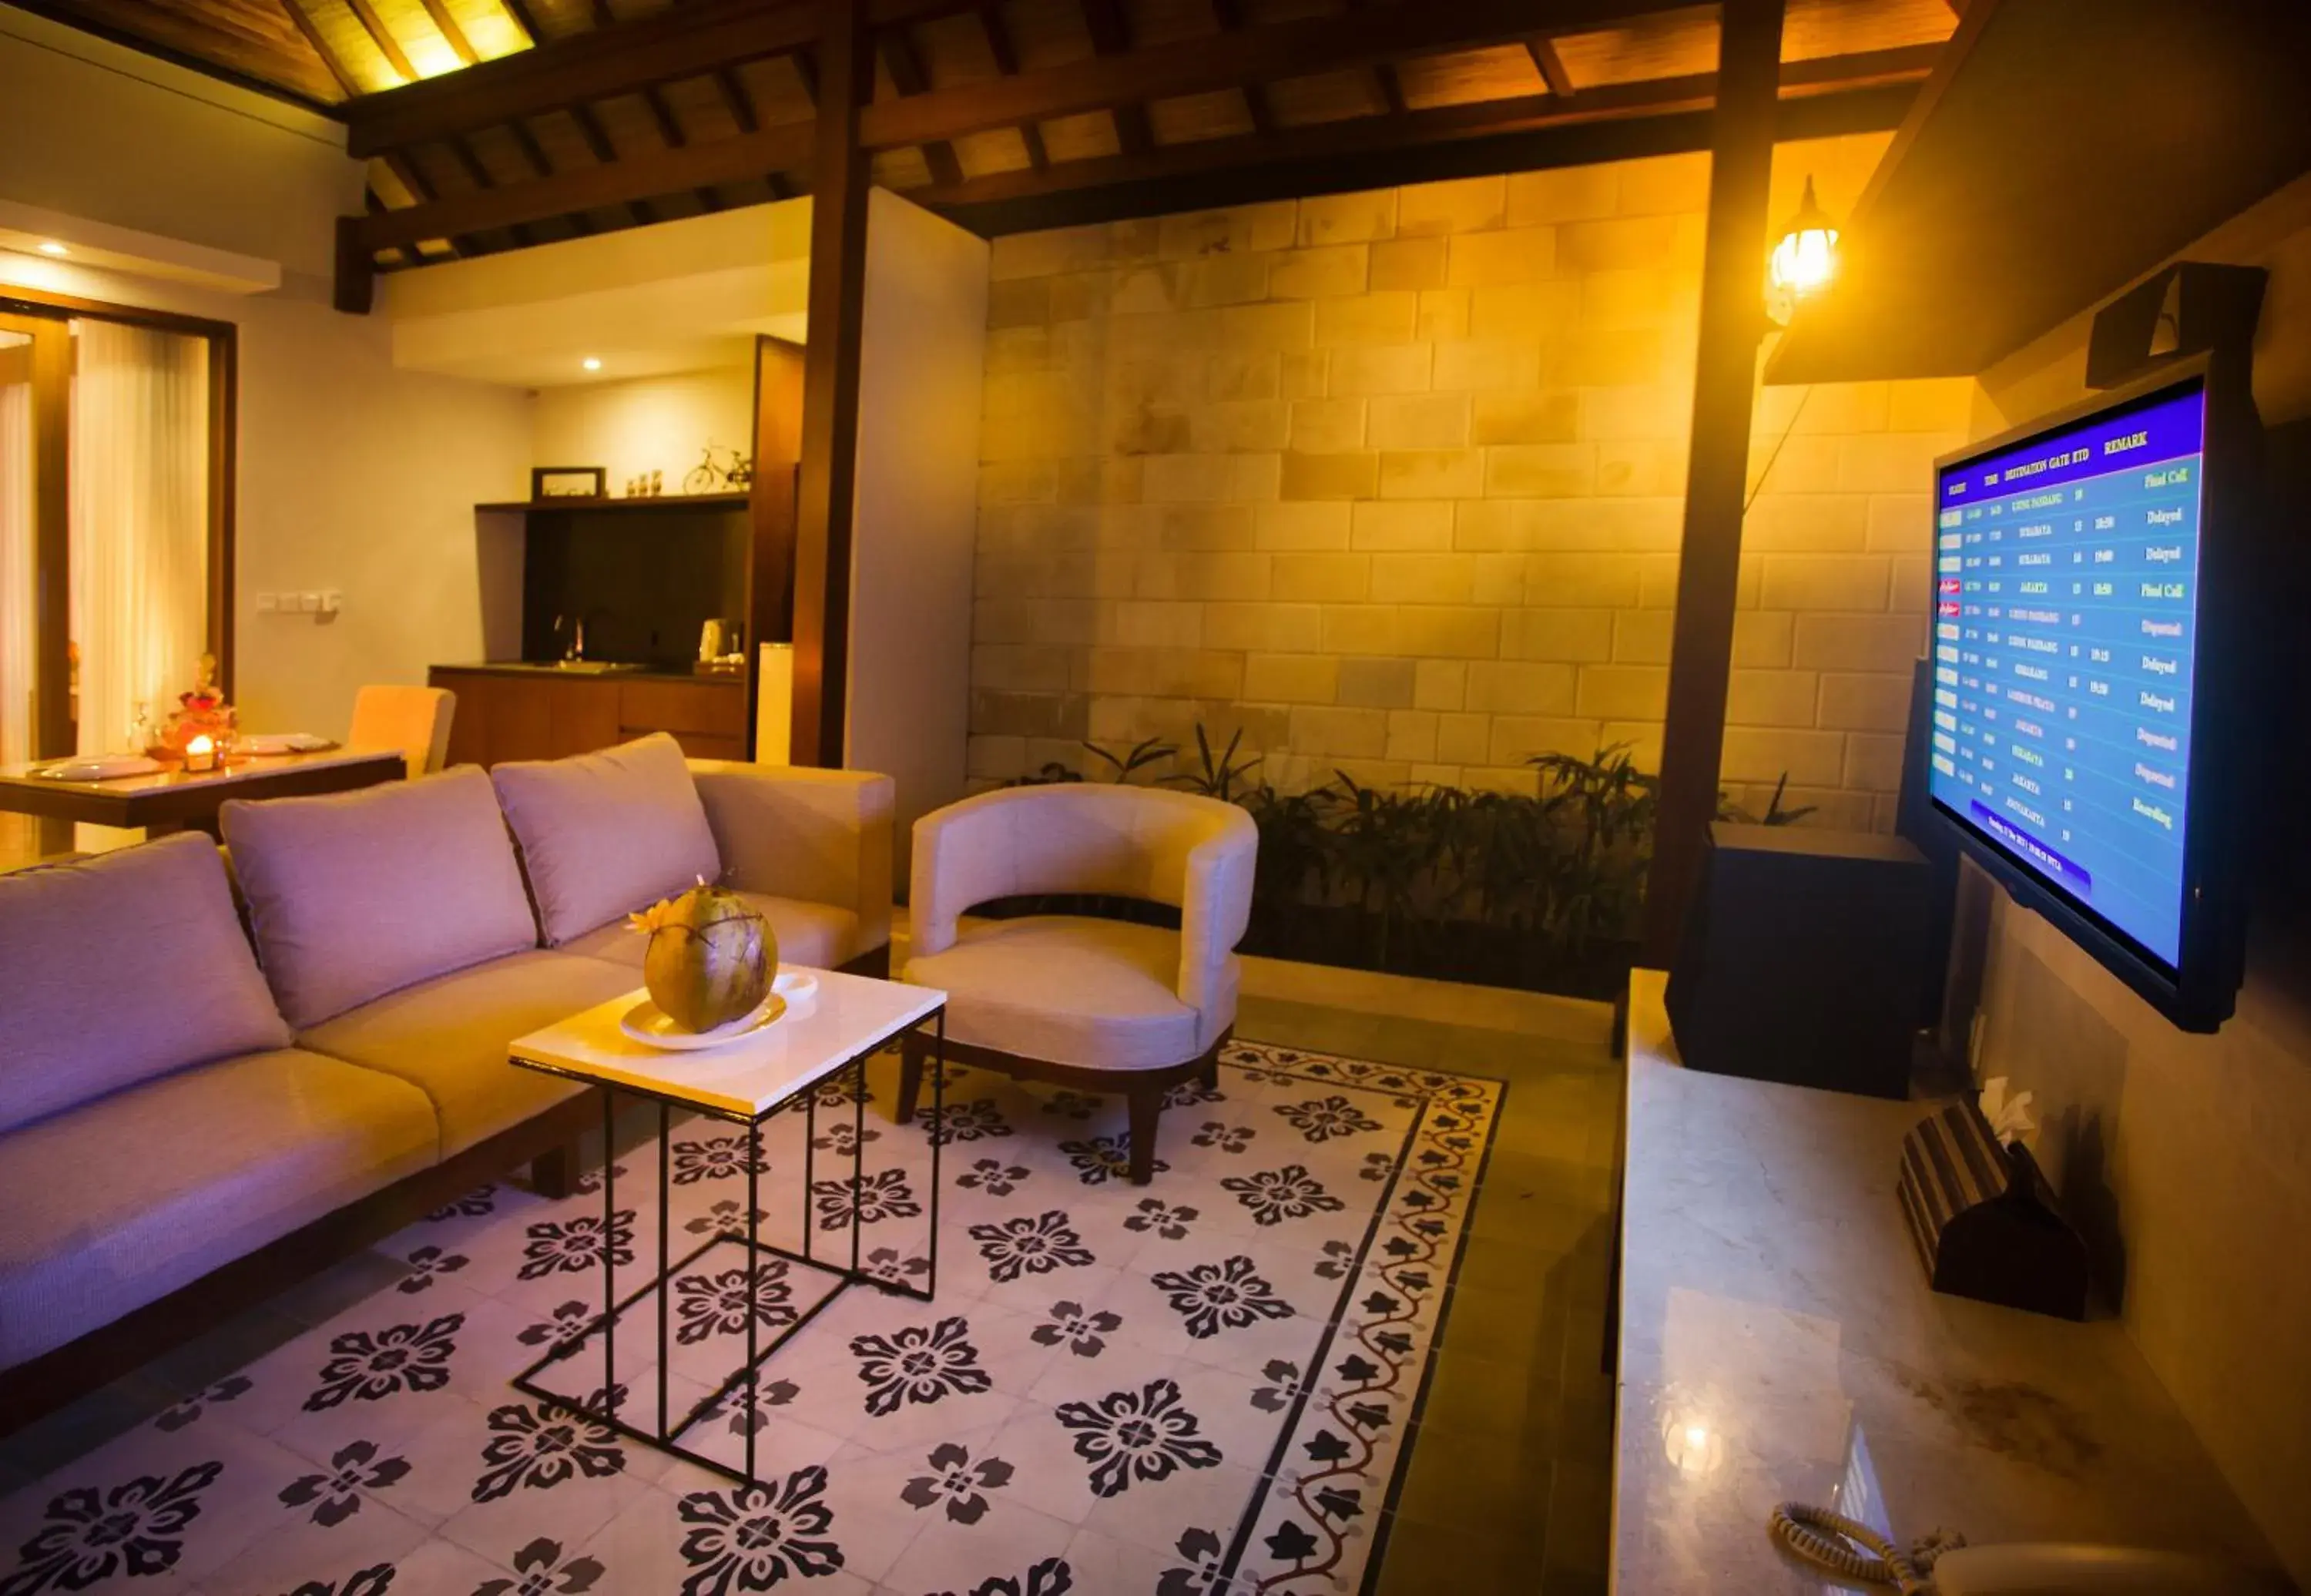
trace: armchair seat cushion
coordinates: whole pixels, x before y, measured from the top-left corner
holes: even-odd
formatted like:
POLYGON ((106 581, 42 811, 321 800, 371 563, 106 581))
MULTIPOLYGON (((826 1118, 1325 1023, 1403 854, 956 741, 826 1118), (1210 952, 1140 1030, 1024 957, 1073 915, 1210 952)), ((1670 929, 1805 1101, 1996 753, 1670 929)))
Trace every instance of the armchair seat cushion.
POLYGON ((504 956, 376 999, 301 1034, 300 1043, 310 1050, 397 1077, 430 1099, 440 1125, 439 1157, 448 1158, 578 1094, 580 1086, 508 1063, 508 1042, 641 985, 632 968, 561 952, 535 950, 504 956))
MULTIPOLYGON (((833 969, 864 952, 859 916, 852 911, 829 904, 751 892, 737 894, 764 915, 777 937, 781 964, 833 969)), ((647 946, 647 938, 630 929, 622 918, 562 944, 562 952, 620 964, 634 971, 637 982, 647 946)))
POLYGON ((947 1036, 955 1041, 1045 1061, 1103 1069, 1148 1069, 1177 1065, 1198 1057, 1208 1043, 1199 1040, 1198 1011, 1182 1001, 1173 990, 1181 961, 1180 935, 1166 929, 1088 918, 1039 916, 972 923, 946 951, 909 959, 903 980, 947 991, 947 1036))
POLYGON ((287 1047, 187 1068, 0 1136, 0 1190, 8 1193, 6 1223, 0 1225, 0 1367, 12 1366, 70 1341, 321 1217, 433 1164, 438 1134, 426 1096, 403 1080, 287 1047))

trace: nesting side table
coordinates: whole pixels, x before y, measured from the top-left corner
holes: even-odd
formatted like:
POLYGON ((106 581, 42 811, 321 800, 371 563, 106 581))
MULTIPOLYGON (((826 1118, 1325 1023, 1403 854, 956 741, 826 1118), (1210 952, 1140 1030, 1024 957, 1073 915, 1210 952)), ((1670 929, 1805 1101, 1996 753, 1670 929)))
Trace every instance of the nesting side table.
POLYGON ((946 993, 935 990, 833 972, 817 972, 818 991, 811 1004, 746 1037, 710 1050, 685 1052, 657 1050, 626 1037, 619 1020, 647 995, 637 990, 510 1043, 510 1064, 594 1086, 601 1092, 605 1149, 602 1180, 603 1308, 582 1330, 518 1374, 515 1387, 726 1476, 756 1483, 754 1429, 746 1427, 742 1466, 710 1456, 685 1443, 684 1435, 743 1388, 751 1412, 763 1364, 845 1290, 857 1283, 929 1302, 937 1287, 939 1137, 931 1138, 929 1273, 920 1287, 878 1278, 860 1270, 859 1208, 862 1173, 866 1061, 872 1054, 909 1033, 931 1027, 943 1067, 932 1072, 936 1106, 943 1109, 946 993), (744 1253, 746 1361, 676 1418, 668 1408, 668 1295, 678 1275, 723 1248, 744 1253), (721 1229, 679 1259, 669 1260, 669 1131, 676 1108, 746 1129, 747 1198, 744 1234, 721 1229), (656 1269, 622 1297, 618 1295, 615 1117, 620 1093, 658 1103, 658 1203, 656 1269), (820 1086, 847 1077, 851 1125, 849 1185, 851 1210, 847 1259, 824 1257, 813 1245, 809 1212, 820 1086), (763 1124, 800 1099, 807 1117, 800 1252, 760 1240, 763 1124), (656 1424, 638 1425, 622 1408, 616 1351, 622 1322, 636 1314, 655 1319, 656 1424), (831 1288, 763 1345, 755 1310, 767 1259, 821 1278, 831 1288), (552 1365, 570 1363, 598 1334, 603 1372, 602 1390, 589 1399, 545 1388, 538 1377, 552 1365))

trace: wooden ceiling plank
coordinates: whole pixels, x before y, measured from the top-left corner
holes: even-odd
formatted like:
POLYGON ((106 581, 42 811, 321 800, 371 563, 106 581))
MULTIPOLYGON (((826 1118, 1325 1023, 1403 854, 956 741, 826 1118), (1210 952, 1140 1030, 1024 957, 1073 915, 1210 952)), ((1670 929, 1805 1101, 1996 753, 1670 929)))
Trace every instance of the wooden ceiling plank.
MULTIPOLYGON (((1276 122, 1272 104, 1264 83, 1248 83, 1242 86, 1242 95, 1255 132, 1268 134, 1276 131, 1276 122)), ((1241 0, 1211 0, 1214 22, 1221 31, 1235 31, 1244 25, 1241 0)))
MULTIPOLYGON (((568 113, 594 159, 604 166, 615 166, 620 161, 620 154, 591 105, 578 103, 567 108, 568 113)), ((624 206, 635 223, 647 225, 658 220, 657 212, 646 201, 638 199, 624 206)))
MULTIPOLYGON (((1118 0, 1081 0, 1084 17, 1095 53, 1100 57, 1116 58, 1129 56, 1131 47, 1129 30, 1118 0)), ((1121 100, 1109 108, 1115 124, 1119 147, 1125 155, 1144 153, 1156 147, 1153 129, 1145 104, 1136 100, 1121 100)))
POLYGON ((1533 35, 1525 41, 1533 64, 1551 94, 1569 99, 1575 92, 1568 72, 1552 40, 1548 36, 1533 35))
MULTIPOLYGON (((1397 57, 1488 45, 1523 37, 1531 24, 1531 0, 1460 0, 1452 5, 1403 4, 1278 23, 1091 58, 1011 78, 989 79, 868 108, 860 123, 870 147, 882 149, 1064 115, 1236 87, 1244 83, 1370 65, 1397 57)), ((1554 20, 1574 27, 1639 13, 1645 0, 1565 0, 1554 20)))
POLYGON ((349 110, 349 148, 358 158, 389 147, 612 96, 800 47, 815 36, 815 19, 807 5, 762 5, 754 0, 703 0, 611 29, 595 30, 488 62, 458 74, 368 97, 349 110))
POLYGON ((349 98, 357 97, 362 92, 362 87, 339 59, 298 0, 280 0, 281 7, 318 59, 349 98))
MULTIPOLYGON (((468 141, 464 136, 453 136, 446 142, 469 181, 477 191, 489 191, 498 187, 497 181, 468 141)), ((540 240, 526 222, 510 223, 508 231, 518 247, 527 248, 540 240)))
MULTIPOLYGON (((1020 69, 1016 46, 1002 12, 1001 0, 986 0, 975 10, 992 60, 1002 76, 1016 75, 1020 69)), ((1050 164, 1050 157, 1040 126, 1032 121, 1021 124, 1018 128, 1030 167, 1038 170, 1050 164)))
MULTIPOLYGON (((642 98, 662 140, 671 149, 686 148, 691 142, 688 135, 659 87, 653 86, 643 91, 642 98)), ((726 208, 719 196, 711 186, 701 186, 693 191, 702 208, 710 214, 726 208)))
MULTIPOLYGON (((535 177, 548 178, 555 175, 555 169, 532 129, 526 121, 517 120, 507 125, 507 129, 535 177)), ((571 213, 565 220, 573 231, 580 236, 589 236, 597 231, 592 219, 582 213, 571 213)))
POLYGON ((346 0, 349 7, 363 31, 392 69, 405 83, 418 81, 421 76, 391 29, 378 13, 371 0, 346 0))
POLYGON ((420 0, 424 10, 449 47, 467 67, 476 65, 482 58, 444 0, 420 0))
POLYGON ((362 220, 362 241, 372 250, 426 238, 570 215, 598 208, 624 205, 698 187, 752 180, 766 171, 787 171, 808 166, 814 133, 810 124, 788 124, 731 138, 657 151, 479 193, 463 195, 362 220))
MULTIPOLYGON (((1210 172, 1242 164, 1347 156, 1405 146, 1708 111, 1714 105, 1715 74, 1698 74, 1628 84, 1601 85, 1572 97, 1541 94, 1411 110, 1400 116, 1368 116, 1283 129, 1268 140, 1254 135, 1164 146, 1139 157, 1108 156, 1056 163, 1044 171, 1019 170, 983 175, 958 184, 913 190, 909 198, 941 209, 1018 201, 1075 189, 1210 172)), ((1923 81, 1932 64, 1930 46, 1788 64, 1782 74, 1782 98, 1785 103, 1909 86, 1923 81)))
POLYGON ((539 28, 536 18, 526 0, 498 0, 500 8, 529 46, 535 48, 541 44, 545 37, 539 28))
MULTIPOLYGON (((895 90, 902 96, 921 94, 931 87, 922 60, 910 31, 903 25, 886 30, 881 36, 881 51, 895 90)), ((962 167, 953 144, 943 140, 924 144, 922 153, 934 183, 953 183, 962 179, 962 167)))

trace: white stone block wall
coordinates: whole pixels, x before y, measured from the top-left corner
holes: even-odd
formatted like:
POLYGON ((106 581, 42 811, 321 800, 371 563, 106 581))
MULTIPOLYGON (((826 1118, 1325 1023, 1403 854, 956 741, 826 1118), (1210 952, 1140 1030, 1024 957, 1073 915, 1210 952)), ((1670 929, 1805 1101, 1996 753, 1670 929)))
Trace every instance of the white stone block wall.
MULTIPOLYGON (((1081 738, 1116 747, 1151 736, 1187 745, 1199 721, 1222 743, 1237 729, 1282 785, 1312 784, 1342 770, 1360 781, 1530 788, 1529 755, 1628 742, 1649 768, 1659 761, 1690 409, 1708 162, 1693 155, 1458 181, 1029 234, 995 242, 982 439, 970 761, 976 781, 1002 781, 1054 760, 1086 768, 1081 738)), ((1724 777, 1735 798, 1760 808, 1778 775, 1828 824, 1890 826, 1908 683, 1927 608, 1930 460, 1964 438, 1972 382, 1765 389, 1760 402, 1728 724, 1724 777)))

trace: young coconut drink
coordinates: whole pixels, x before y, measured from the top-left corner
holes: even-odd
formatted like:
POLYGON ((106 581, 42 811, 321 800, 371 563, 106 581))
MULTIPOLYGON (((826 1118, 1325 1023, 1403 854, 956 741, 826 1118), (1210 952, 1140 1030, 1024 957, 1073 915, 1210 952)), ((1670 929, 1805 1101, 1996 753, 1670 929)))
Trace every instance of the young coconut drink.
POLYGON ((777 936, 766 919, 735 893, 702 882, 693 889, 629 917, 630 926, 649 935, 643 967, 645 984, 653 1001, 675 1024, 694 1033, 711 1031, 752 1014, 769 991, 778 966, 777 936))

